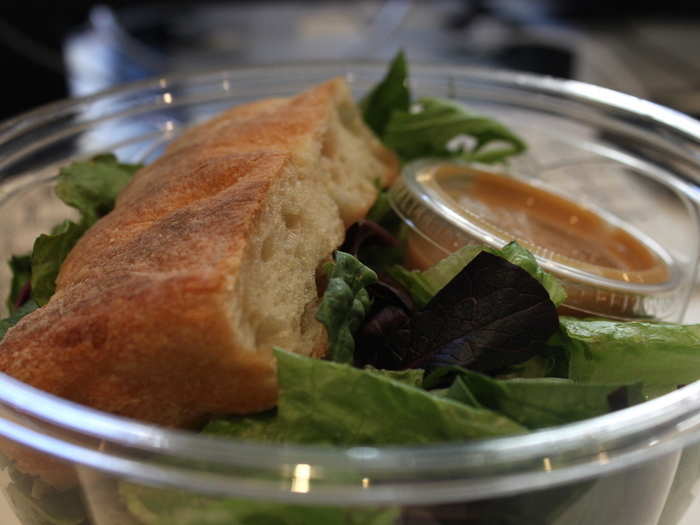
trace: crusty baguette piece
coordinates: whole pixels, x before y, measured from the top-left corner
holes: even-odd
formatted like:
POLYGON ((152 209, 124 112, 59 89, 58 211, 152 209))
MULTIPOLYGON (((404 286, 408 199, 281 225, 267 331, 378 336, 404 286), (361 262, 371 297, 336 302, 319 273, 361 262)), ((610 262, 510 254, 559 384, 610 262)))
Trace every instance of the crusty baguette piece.
POLYGON ((12 328, 0 344, 0 371, 58 396, 111 413, 168 426, 192 426, 210 414, 247 413, 268 409, 276 403, 275 365, 271 350, 274 345, 305 355, 323 355, 326 344, 325 330, 314 317, 319 301, 316 270, 342 242, 346 226, 363 217, 377 196, 376 181, 386 186, 396 174, 398 163, 366 127, 343 79, 333 79, 293 98, 268 100, 237 107, 184 133, 156 162, 140 170, 118 199, 115 210, 95 224, 76 245, 62 267, 53 299, 12 328))

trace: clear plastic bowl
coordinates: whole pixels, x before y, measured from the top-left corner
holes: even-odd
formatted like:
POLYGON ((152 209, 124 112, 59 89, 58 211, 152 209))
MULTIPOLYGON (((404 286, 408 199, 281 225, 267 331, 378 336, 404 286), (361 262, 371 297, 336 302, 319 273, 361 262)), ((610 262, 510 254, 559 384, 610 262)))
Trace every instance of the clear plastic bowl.
MULTIPOLYGON (((0 375, 0 446, 10 461, 0 479, 16 515, 23 523, 106 524, 153 523, 184 524, 225 524, 241 522, 240 509, 263 508, 286 518, 279 523, 484 524, 670 525, 677 522, 692 498, 691 490, 700 473, 700 382, 694 383, 656 400, 599 418, 516 437, 419 447, 358 447, 347 449, 269 445, 235 442, 152 426, 102 413, 51 396, 0 375), (46 468, 60 469, 66 480, 60 492, 14 471, 10 460, 19 454, 29 455, 46 468), (160 521, 153 512, 157 504, 171 513, 160 521), (168 489, 158 495, 134 484, 168 489)), ((383 75, 384 65, 332 64, 267 67, 158 79, 44 107, 0 126, 0 212, 3 228, 0 238, 0 259, 29 250, 34 237, 71 213, 54 198, 51 189, 58 165, 105 151, 115 151, 122 160, 148 162, 157 156, 165 143, 182 128, 237 103, 268 96, 288 95, 335 75, 348 75, 358 97, 383 75)), ((691 183, 700 180, 700 124, 676 112, 620 93, 580 83, 528 75, 449 67, 413 67, 412 84, 417 95, 448 96, 501 119, 529 139, 530 152, 512 165, 535 178, 543 173, 579 184, 580 194, 603 185, 611 208, 625 203, 612 184, 630 170, 652 172, 672 186, 684 205, 653 212, 666 218, 661 235, 679 234, 680 238, 671 248, 683 257, 697 258, 697 236, 684 234, 684 217, 694 217, 698 192, 691 183)), ((6 287, 8 274, 4 268, 0 280, 6 287)))

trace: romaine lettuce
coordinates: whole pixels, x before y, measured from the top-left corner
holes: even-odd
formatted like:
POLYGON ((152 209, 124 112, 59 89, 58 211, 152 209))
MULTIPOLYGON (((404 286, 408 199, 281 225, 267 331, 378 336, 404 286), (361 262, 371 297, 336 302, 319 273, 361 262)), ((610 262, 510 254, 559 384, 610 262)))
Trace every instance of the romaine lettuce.
POLYGON ((316 318, 325 325, 328 335, 328 353, 331 360, 344 363, 353 363, 355 345, 353 334, 359 327, 363 320, 370 305, 370 298, 366 288, 370 284, 376 281, 377 277, 373 271, 351 255, 337 250, 334 262, 329 273, 329 280, 317 313, 316 318))
POLYGON ((386 145, 398 153, 402 160, 407 161, 419 158, 438 157, 449 157, 472 162, 489 163, 502 162, 510 156, 519 154, 526 149, 525 142, 503 125, 489 118, 473 114, 457 102, 439 98, 428 97, 419 99, 409 110, 394 110, 382 136, 386 145), (474 146, 468 150, 463 147, 451 148, 452 140, 463 136, 468 136, 474 139, 474 146), (486 149, 491 143, 504 144, 498 148, 486 149))
MULTIPOLYGON (((35 241, 31 255, 15 256, 9 261, 13 275, 11 290, 7 302, 11 314, 15 314, 22 304, 18 304, 19 294, 29 282, 27 299, 31 298, 39 306, 46 304, 55 291, 55 281, 61 266, 70 251, 86 231, 100 218, 112 210, 118 195, 141 165, 120 163, 113 154, 103 154, 86 161, 75 162, 61 169, 58 176, 55 191, 57 195, 62 201, 80 212, 80 220, 76 222, 67 219, 53 228, 50 234, 42 234, 35 241)), ((6 325, 16 323, 19 319, 15 316, 0 322, 6 325)))
POLYGON ((31 277, 31 255, 24 255, 22 256, 12 256, 8 263, 12 276, 10 292, 6 302, 6 305, 10 314, 14 314, 21 305, 25 303, 28 298, 29 292, 29 285, 31 277))
POLYGON ((408 68, 404 54, 401 50, 393 59, 384 78, 370 91, 360 103, 365 123, 379 136, 381 137, 394 111, 409 110, 411 96, 408 84, 408 68))
POLYGON ((294 504, 285 504, 262 501, 209 497, 181 490, 149 487, 123 482, 119 487, 121 498, 133 516, 143 525, 393 525, 400 514, 397 508, 391 507, 373 507, 367 508, 294 504))
POLYGON ((564 424, 606 414, 619 407, 614 404, 612 396, 623 395, 629 406, 643 401, 642 388, 641 383, 624 384, 579 384, 570 380, 554 378, 497 380, 477 372, 455 367, 438 370, 426 379, 426 386, 439 383, 443 377, 457 375, 445 395, 475 407, 487 408, 502 414, 530 429, 537 429, 564 424))
POLYGON ((563 333, 552 341, 567 349, 570 353, 569 378, 577 382, 586 383, 627 383, 641 381, 644 385, 644 394, 651 398, 670 392, 685 384, 693 382, 700 378, 700 325, 684 325, 649 322, 625 322, 600 319, 581 319, 561 316, 560 324, 563 333))
POLYGON ((2 339, 7 331, 16 324, 26 315, 38 308, 40 306, 32 299, 30 299, 17 309, 15 311, 12 315, 4 319, 0 320, 0 339, 2 339))
POLYGON ((277 411, 260 415, 213 420, 203 432, 241 439, 306 444, 359 445, 416 444, 453 441, 523 433, 526 429, 508 418, 487 409, 470 407, 449 399, 440 398, 422 389, 377 373, 345 365, 301 356, 276 349, 280 393, 277 411))

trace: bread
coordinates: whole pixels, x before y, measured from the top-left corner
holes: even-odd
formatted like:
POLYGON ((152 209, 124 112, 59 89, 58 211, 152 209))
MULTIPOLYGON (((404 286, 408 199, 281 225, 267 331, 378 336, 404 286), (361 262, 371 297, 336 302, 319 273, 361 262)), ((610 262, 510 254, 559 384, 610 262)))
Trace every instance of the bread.
POLYGON ((47 305, 30 314, 8 332, 0 345, 0 371, 48 392, 111 413, 171 427, 194 425, 213 414, 248 413, 271 408, 276 402, 275 365, 271 350, 274 345, 305 355, 323 356, 326 345, 325 328, 314 318, 319 299, 316 270, 342 242, 346 227, 364 216, 376 197, 376 182, 387 185, 397 172, 397 162, 365 126, 344 80, 334 79, 292 98, 267 100, 237 107, 184 133, 156 162, 140 170, 119 197, 114 210, 91 228, 72 250, 60 271, 55 294, 47 305))

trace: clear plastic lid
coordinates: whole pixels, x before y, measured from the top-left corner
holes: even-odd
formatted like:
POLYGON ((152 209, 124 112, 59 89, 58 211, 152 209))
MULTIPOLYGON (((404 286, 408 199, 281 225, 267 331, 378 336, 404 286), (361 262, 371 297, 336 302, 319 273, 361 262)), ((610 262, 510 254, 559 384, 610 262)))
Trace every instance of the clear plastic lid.
POLYGON ((407 265, 423 270, 464 245, 483 245, 499 249, 514 239, 532 252, 543 267, 562 280, 568 295, 565 305, 567 313, 579 313, 624 319, 663 319, 674 303, 683 299, 679 268, 670 253, 659 243, 628 222, 599 207, 577 202, 576 198, 535 179, 528 179, 444 160, 424 159, 404 166, 401 179, 390 191, 390 202, 409 229, 406 241, 407 265))

